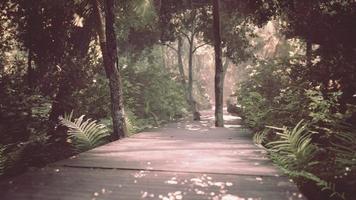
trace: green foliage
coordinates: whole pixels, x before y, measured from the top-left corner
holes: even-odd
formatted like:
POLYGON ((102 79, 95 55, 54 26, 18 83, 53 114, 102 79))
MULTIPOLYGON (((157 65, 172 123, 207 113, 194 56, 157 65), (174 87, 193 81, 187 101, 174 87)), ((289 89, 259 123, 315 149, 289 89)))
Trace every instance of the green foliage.
POLYGON ((153 46, 159 39, 160 35, 159 22, 157 16, 157 10, 152 0, 139 0, 127 1, 121 0, 116 2, 120 5, 118 5, 117 14, 119 17, 116 22, 118 41, 120 48, 119 49, 120 53, 127 54, 129 53, 130 56, 135 56, 140 54, 145 48, 153 46))
POLYGON ((335 138, 332 142, 330 149, 330 151, 334 154, 335 158, 335 172, 336 176, 333 177, 335 182, 340 184, 346 195, 352 194, 356 184, 354 177, 356 177, 356 136, 355 132, 344 132, 340 133, 334 133, 335 138))
POLYGON ((239 101, 241 104, 245 114, 244 117, 245 121, 244 122, 249 126, 258 129, 262 128, 265 124, 260 124, 264 122, 264 119, 267 115, 269 111, 265 108, 269 108, 265 106, 266 102, 266 98, 265 100, 259 93, 255 92, 248 92, 244 97, 244 98, 239 101))
POLYGON ((264 142, 266 138, 266 130, 258 132, 256 132, 253 137, 253 140, 255 144, 260 146, 263 147, 263 145, 262 145, 264 142))
POLYGON ((152 50, 147 49, 141 53, 140 59, 134 62, 129 57, 123 65, 127 65, 127 67, 123 69, 123 73, 124 95, 126 104, 129 110, 139 119, 151 119, 154 125, 160 121, 166 121, 175 119, 180 116, 183 115, 187 107, 186 103, 184 90, 178 80, 175 80, 175 76, 162 62, 162 53, 159 46, 155 46, 152 50))
POLYGON ((338 102, 338 98, 341 96, 341 92, 334 92, 328 93, 328 99, 326 99, 323 95, 321 91, 315 90, 307 90, 305 95, 309 98, 310 102, 308 106, 309 110, 310 110, 309 115, 314 123, 322 122, 325 123, 330 123, 334 122, 337 117, 342 117, 340 113, 331 113, 331 109, 335 109, 339 106, 338 102))
MULTIPOLYGON (((110 122, 110 100, 108 82, 102 64, 102 55, 97 38, 97 20, 94 15, 92 2, 79 0, 71 1, 39 1, 33 2, 13 0, 0 3, 1 11, 0 23, 1 31, 5 33, 0 35, 0 130, 1 140, 0 145, 6 145, 7 163, 11 163, 14 174, 18 173, 29 166, 37 166, 66 157, 72 153, 72 149, 67 145, 63 127, 57 129, 58 117, 76 107, 77 113, 83 113, 90 118, 110 122)), ((160 47, 152 47, 159 39, 160 35, 158 15, 156 5, 153 1, 141 0, 133 1, 117 1, 118 6, 116 13, 120 17, 116 19, 117 41, 119 45, 120 63, 123 79, 126 116, 131 132, 137 132, 147 127, 155 126, 164 121, 175 119, 181 116, 186 108, 183 90, 177 82, 174 73, 164 66, 162 54, 160 47)), ((78 133, 80 149, 89 144, 91 139, 78 133)), ((93 122, 80 118, 83 124, 93 122)), ((72 137, 73 144, 77 140, 72 137)))
POLYGON ((289 55, 277 55, 273 58, 261 58, 244 69, 248 76, 246 80, 240 83, 237 94, 239 103, 242 109, 241 116, 245 123, 257 132, 254 137, 255 143, 262 145, 268 150, 273 161, 277 164, 288 174, 296 179, 301 184, 305 184, 304 180, 308 180, 319 186, 323 191, 320 195, 325 197, 332 196, 337 199, 354 199, 353 190, 356 186, 355 175, 355 153, 356 149, 355 130, 355 111, 353 103, 345 105, 345 95, 338 81, 328 80, 328 85, 315 81, 313 71, 320 60, 313 60, 311 68, 306 65, 305 58, 305 52, 301 51, 301 40, 287 41, 289 55))
POLYGON ((127 128, 130 135, 140 132, 147 128, 151 128, 157 125, 154 120, 155 119, 146 118, 148 119, 142 118, 138 118, 134 113, 129 110, 125 110, 125 112, 126 116, 125 116, 127 128))
MULTIPOLYGON (((352 193, 356 185, 354 178, 356 170, 355 110, 349 108, 355 105, 355 49, 354 2, 350 0, 340 1, 303 1, 267 0, 263 1, 222 1, 222 34, 224 53, 236 63, 245 61, 254 53, 260 60, 248 62, 246 80, 239 85, 238 100, 242 109, 242 117, 247 125, 260 132, 254 138, 256 142, 269 148, 273 159, 294 176, 307 178, 332 191, 345 191, 345 198, 352 193), (255 40, 255 27, 249 22, 257 22, 260 26, 274 15, 282 18, 279 25, 287 37, 297 37, 287 42, 275 37, 279 33, 255 40), (312 44, 310 60, 306 59, 305 40, 312 44), (271 55, 275 53, 275 59, 269 59, 257 49, 271 50, 271 55), (277 136, 267 125, 282 127, 277 136), (277 44, 273 53, 273 45, 260 45, 265 39, 277 44)), ((58 116, 75 108, 86 116, 110 123, 110 99, 107 80, 104 72, 96 34, 97 23, 90 1, 28 1, 10 0, 0 4, 1 9, 0 28, 5 33, 0 35, 0 125, 0 173, 14 166, 23 168, 36 165, 60 158, 49 154, 68 155, 62 151, 60 129, 55 129, 58 116)), ((161 49, 154 45, 162 34, 162 40, 171 40, 181 31, 191 30, 192 22, 196 22, 199 40, 212 41, 210 6, 201 5, 197 9, 198 19, 191 18, 191 7, 179 1, 163 1, 159 3, 147 0, 124 1, 120 0, 116 11, 119 52, 125 103, 126 117, 130 132, 137 132, 146 127, 156 126, 165 121, 176 119, 184 115, 187 109, 184 91, 175 73, 165 64, 161 49), (158 28, 178 21, 182 21, 164 31, 158 28), (171 32, 167 37, 160 32, 171 32)), ((106 129, 92 120, 83 117, 73 120, 71 114, 61 119, 69 128, 69 139, 81 150, 86 150, 104 142, 108 135, 106 129)))
POLYGON ((28 166, 32 166, 41 167, 48 162, 50 158, 48 150, 49 142, 50 137, 46 133, 42 132, 43 133, 32 134, 28 140, 23 142, 19 142, 5 145, 0 145, 0 175, 8 176, 15 175, 25 170, 28 166))
MULTIPOLYGON (((279 165, 283 172, 294 178, 299 179, 301 178, 312 181, 321 188, 322 191, 327 191, 330 197, 336 197, 339 199, 346 199, 345 194, 339 192, 336 188, 336 184, 331 182, 326 181, 319 177, 314 173, 308 172, 314 165, 318 165, 320 161, 315 161, 316 157, 317 147, 312 142, 311 134, 307 128, 307 124, 301 121, 291 130, 285 127, 281 128, 271 127, 267 127, 277 131, 277 135, 281 138, 266 145, 273 161, 279 165)), ((339 150, 334 150, 334 152, 340 152, 336 159, 344 158, 350 155, 349 159, 355 159, 355 155, 348 150, 352 150, 346 146, 336 145, 339 150), (347 148, 348 153, 343 152, 347 148)), ((339 160, 338 163, 349 164, 353 164, 343 160, 339 160)), ((346 168, 349 172, 352 169, 346 168)))
POLYGON ((255 132, 253 136, 253 140, 255 144, 262 148, 266 148, 267 144, 272 141, 275 141, 278 137, 274 131, 274 130, 270 128, 266 128, 260 131, 255 132))
POLYGON ((303 178, 314 182, 320 187, 322 191, 327 191, 331 193, 329 195, 332 199, 332 197, 336 197, 339 199, 346 200, 345 193, 341 193, 337 192, 335 184, 328 182, 320 178, 314 174, 306 171, 292 171, 288 169, 281 167, 281 168, 285 174, 289 175, 290 177, 297 178, 303 178))
POLYGON ((337 133, 334 135, 336 139, 333 143, 332 148, 334 153, 335 151, 336 155, 336 160, 337 162, 343 164, 342 168, 347 167, 356 169, 356 153, 355 155, 356 149, 356 136, 354 132, 344 132, 340 133, 337 133))
POLYGON ((290 75, 292 69, 285 69, 285 67, 294 57, 287 59, 277 59, 273 61, 260 61, 254 66, 249 66, 245 69, 249 76, 249 78, 238 85, 237 102, 241 105, 243 114, 242 117, 247 125, 255 130, 260 131, 267 125, 272 124, 278 126, 291 126, 305 117, 306 103, 299 103, 306 100, 304 89, 298 86, 293 81, 290 75))
POLYGON ((79 118, 73 119, 73 111, 69 115, 65 114, 64 117, 60 117, 60 124, 68 128, 68 140, 78 152, 86 151, 101 145, 107 143, 109 135, 107 128, 103 125, 97 123, 97 121, 90 119, 84 120, 84 115, 80 116, 79 118))
POLYGON ((278 131, 275 133, 280 137, 276 141, 270 142, 266 145, 271 153, 272 158, 280 165, 287 169, 296 170, 302 170, 308 167, 314 163, 314 157, 316 148, 311 142, 311 136, 307 128, 307 124, 301 121, 291 130, 286 127, 281 128, 271 127, 268 126, 267 128, 271 128, 278 131))
MULTIPOLYGON (((157 45, 152 48, 148 48, 141 52, 134 55, 121 56, 120 63, 122 75, 122 79, 126 119, 128 123, 128 127, 130 134, 136 133, 146 128, 156 126, 163 122, 176 119, 184 115, 187 109, 184 90, 172 70, 165 66, 162 61, 163 60, 161 47, 157 45)), ((87 117, 98 119, 106 124, 110 129, 110 116, 111 118, 110 106, 109 85, 103 70, 101 70, 91 78, 92 79, 87 88, 83 88, 74 94, 76 101, 74 105, 78 113, 84 113, 87 117)))
POLYGON ((24 80, 23 70, 21 67, 22 62, 14 63, 14 70, 10 73, 0 74, 0 113, 1 111, 0 120, 0 132, 2 137, 0 144, 6 144, 17 143, 21 141, 26 141, 32 134, 48 128, 47 120, 50 112, 50 100, 38 91, 31 91, 24 80), (17 125, 21 123, 21 126, 17 125))

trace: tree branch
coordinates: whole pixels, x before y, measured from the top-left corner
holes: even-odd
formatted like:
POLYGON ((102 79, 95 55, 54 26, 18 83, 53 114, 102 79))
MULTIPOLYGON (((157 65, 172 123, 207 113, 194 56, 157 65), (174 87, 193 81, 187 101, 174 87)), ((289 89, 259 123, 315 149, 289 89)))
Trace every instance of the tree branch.
POLYGON ((194 48, 193 53, 195 53, 197 49, 198 49, 204 46, 210 44, 208 43, 204 43, 200 45, 199 45, 194 48))
POLYGON ((186 37, 189 42, 190 43, 191 43, 191 39, 190 36, 186 33, 182 31, 179 31, 179 33, 180 33, 184 36, 186 37))
POLYGON ((223 65, 223 71, 224 77, 227 71, 228 66, 229 68, 229 59, 226 55, 225 61, 223 65))
POLYGON ((177 51, 179 50, 174 47, 168 44, 164 43, 160 43, 161 45, 166 46, 175 51, 175 52, 179 52, 177 51))

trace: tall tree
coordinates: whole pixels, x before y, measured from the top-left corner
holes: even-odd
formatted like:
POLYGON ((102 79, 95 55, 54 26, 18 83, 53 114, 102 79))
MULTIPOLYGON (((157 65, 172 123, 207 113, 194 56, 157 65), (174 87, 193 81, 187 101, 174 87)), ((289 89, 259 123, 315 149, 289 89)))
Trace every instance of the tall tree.
POLYGON ((189 7, 186 9, 176 13, 172 16, 174 20, 171 20, 172 26, 174 31, 174 35, 178 41, 178 48, 173 47, 166 43, 165 45, 177 52, 178 58, 178 65, 180 74, 182 78, 182 84, 186 90, 187 96, 187 101, 189 104, 193 113, 194 119, 199 119, 195 115, 199 114, 197 106, 193 93, 194 73, 193 67, 194 59, 194 55, 198 49, 208 44, 207 42, 202 40, 203 39, 202 32, 209 19, 209 15, 207 14, 209 9, 206 7, 189 7), (188 70, 188 83, 185 82, 185 78, 182 57, 182 51, 184 44, 187 44, 188 70), (186 41, 186 43, 183 42, 186 41))
POLYGON ((113 124, 113 133, 112 138, 117 139, 125 137, 127 131, 125 123, 124 111, 122 86, 120 73, 117 61, 118 61, 117 50, 116 35, 114 27, 115 21, 115 5, 113 0, 105 0, 105 19, 101 11, 100 0, 93 0, 94 12, 96 13, 98 25, 97 30, 99 37, 100 42, 100 46, 102 53, 104 66, 107 78, 109 79, 109 83, 111 102, 111 112, 113 124))
POLYGON ((184 13, 183 18, 182 20, 181 18, 180 26, 181 26, 178 30, 178 34, 183 36, 187 39, 188 43, 188 50, 189 48, 188 55, 188 85, 187 89, 188 93, 188 101, 191 106, 193 106, 194 99, 193 96, 193 55, 195 50, 194 47, 195 38, 197 33, 198 33, 196 25, 197 19, 197 11, 194 9, 190 10, 187 11, 189 12, 184 13), (184 17, 187 16, 189 17, 184 17))
POLYGON ((177 31, 179 36, 185 37, 188 43, 188 88, 187 86, 188 94, 188 98, 189 102, 192 107, 192 110, 196 110, 195 105, 195 101, 193 95, 193 84, 194 80, 193 67, 193 61, 194 55, 199 48, 207 44, 206 42, 202 41, 198 41, 199 35, 202 31, 204 22, 208 20, 204 14, 208 11, 204 8, 193 8, 183 13, 183 17, 179 22, 177 31))
POLYGON ((213 19, 214 39, 215 61, 215 126, 219 127, 223 127, 224 125, 223 114, 223 87, 224 73, 224 69, 222 65, 222 58, 221 37, 220 16, 219 7, 220 9, 220 0, 213 0, 213 19))
POLYGON ((178 40, 178 46, 177 50, 178 62, 179 73, 180 73, 182 85, 183 85, 183 86, 185 90, 187 86, 186 85, 185 75, 183 62, 182 53, 183 53, 182 50, 183 44, 182 39, 179 35, 178 40))

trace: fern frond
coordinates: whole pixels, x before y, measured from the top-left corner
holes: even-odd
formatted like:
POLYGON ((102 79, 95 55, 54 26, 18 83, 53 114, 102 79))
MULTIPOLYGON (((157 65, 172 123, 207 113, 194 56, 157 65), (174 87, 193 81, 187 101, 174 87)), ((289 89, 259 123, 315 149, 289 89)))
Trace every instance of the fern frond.
POLYGON ((336 160, 339 164, 347 166, 356 166, 356 138, 355 133, 348 132, 344 132, 342 133, 338 133, 334 134, 337 140, 336 142, 332 142, 332 150, 336 155, 336 160))
POLYGON ((262 146, 263 143, 266 138, 266 130, 260 132, 258 132, 254 134, 253 139, 254 143, 257 145, 262 146))
POLYGON ((316 183, 316 185, 320 187, 322 191, 330 191, 331 193, 330 197, 334 197, 333 196, 340 198, 339 199, 345 200, 345 194, 343 193, 337 192, 336 189, 335 184, 328 182, 311 173, 304 171, 297 171, 289 170, 283 167, 281 168, 284 173, 291 177, 298 178, 298 177, 302 177, 308 180, 310 180, 316 183))
POLYGON ((5 172, 6 163, 5 148, 4 146, 0 146, 0 176, 4 174, 5 172))
POLYGON ((287 167, 293 169, 297 169, 305 167, 309 163, 310 163, 313 158, 316 147, 311 143, 311 134, 307 130, 307 124, 305 124, 301 121, 291 130, 285 127, 281 128, 269 127, 281 131, 276 134, 280 136, 280 140, 274 141, 267 144, 268 147, 270 147, 270 151, 273 156, 271 158, 278 162, 283 165, 281 166, 287 167))
POLYGON ((90 119, 84 120, 84 115, 80 116, 80 117, 73 120, 73 111, 69 115, 65 113, 64 117, 59 117, 60 124, 68 128, 68 138, 69 140, 77 151, 85 151, 96 147, 108 142, 108 138, 109 134, 107 129, 104 125, 96 123, 97 121, 90 119))

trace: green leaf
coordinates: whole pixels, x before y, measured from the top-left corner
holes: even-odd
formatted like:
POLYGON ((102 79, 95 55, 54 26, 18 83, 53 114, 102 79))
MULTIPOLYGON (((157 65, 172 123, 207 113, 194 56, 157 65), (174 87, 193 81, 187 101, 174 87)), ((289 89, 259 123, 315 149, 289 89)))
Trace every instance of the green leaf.
POLYGON ((109 134, 107 128, 102 124, 98 124, 97 121, 90 119, 84 120, 85 116, 83 115, 78 118, 73 120, 73 110, 69 115, 65 114, 64 117, 59 117, 60 124, 68 128, 68 140, 73 146, 76 150, 80 152, 88 150, 96 147, 108 142, 108 138, 109 134))
POLYGON ((280 139, 276 141, 270 142, 266 145, 270 147, 270 151, 273 155, 273 159, 279 163, 281 163, 284 167, 288 166, 290 168, 294 170, 298 170, 302 169, 306 166, 313 160, 316 148, 311 141, 311 135, 307 128, 307 124, 304 124, 302 119, 292 130, 285 128, 268 127, 278 130, 283 130, 283 132, 278 133, 280 139))

